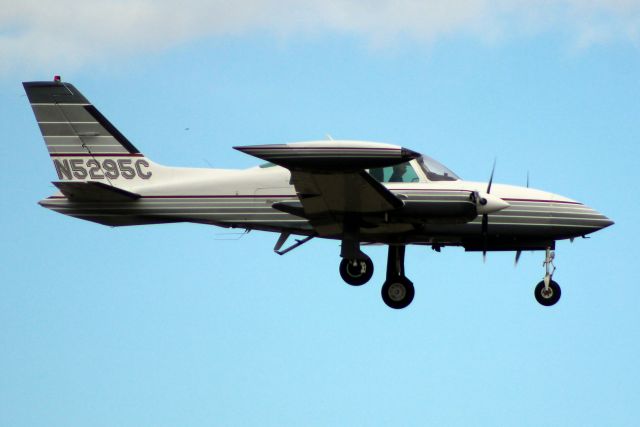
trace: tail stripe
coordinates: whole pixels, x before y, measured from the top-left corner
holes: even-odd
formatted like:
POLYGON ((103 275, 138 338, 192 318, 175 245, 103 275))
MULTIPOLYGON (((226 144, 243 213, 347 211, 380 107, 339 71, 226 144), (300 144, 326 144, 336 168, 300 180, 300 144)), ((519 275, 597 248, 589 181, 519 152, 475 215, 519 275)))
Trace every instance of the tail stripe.
POLYGON ((134 154, 140 152, 118 129, 109 122, 109 120, 105 117, 92 105, 89 105, 84 107, 94 119, 95 118, 100 125, 111 135, 130 153, 134 154))

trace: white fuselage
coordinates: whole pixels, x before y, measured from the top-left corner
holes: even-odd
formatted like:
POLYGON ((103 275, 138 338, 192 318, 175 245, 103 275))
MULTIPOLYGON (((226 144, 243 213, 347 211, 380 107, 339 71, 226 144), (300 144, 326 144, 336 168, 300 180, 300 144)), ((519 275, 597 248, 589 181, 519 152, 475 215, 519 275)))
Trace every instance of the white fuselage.
MULTIPOLYGON (((129 180, 126 189, 141 195, 140 199, 133 202, 90 203, 71 202, 61 194, 52 196, 40 202, 43 206, 65 214, 109 225, 130 225, 167 222, 194 222, 223 226, 307 235, 314 233, 308 219, 274 209, 272 205, 278 202, 299 202, 294 186, 290 182, 290 171, 279 166, 257 167, 243 170, 172 168, 151 164, 155 180, 129 180)), ((509 206, 488 215, 487 235, 503 242, 526 240, 554 240, 584 235, 604 227, 611 223, 605 216, 578 202, 556 194, 529 188, 507 185, 493 184, 491 194, 507 202, 509 206)), ((417 182, 383 183, 391 192, 416 208, 412 215, 388 215, 361 230, 363 241, 386 243, 391 241, 447 245, 488 237, 481 232, 482 214, 465 223, 454 223, 438 219, 420 217, 420 206, 468 192, 484 192, 488 184, 461 180, 449 181, 430 181, 417 167, 418 177, 417 182)))

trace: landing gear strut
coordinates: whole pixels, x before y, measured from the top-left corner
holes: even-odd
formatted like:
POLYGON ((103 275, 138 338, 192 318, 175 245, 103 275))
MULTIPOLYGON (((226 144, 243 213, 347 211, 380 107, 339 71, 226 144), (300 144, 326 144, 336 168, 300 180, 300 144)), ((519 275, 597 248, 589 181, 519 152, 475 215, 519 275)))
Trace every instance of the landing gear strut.
POLYGON ((556 253, 548 246, 546 250, 545 260, 543 263, 546 272, 544 279, 537 284, 534 293, 536 299, 542 306, 551 306, 557 303, 561 296, 561 289, 557 282, 553 281, 552 278, 556 268, 553 262, 556 253))
MULTIPOLYGON (((406 307, 412 302, 415 292, 413 284, 405 275, 404 269, 405 245, 389 245, 386 278, 381 290, 382 298, 386 305, 394 309, 401 309, 406 307)), ((346 253, 342 252, 343 258, 339 267, 340 274, 344 281, 353 286, 361 286, 370 280, 373 274, 374 268, 373 263, 370 258, 360 251, 356 245, 356 249, 346 253), (343 256, 348 254, 353 257, 343 256)), ((348 245, 343 245, 344 249, 348 245)))
POLYGON ((387 276, 381 291, 383 301, 390 307, 396 309, 401 309, 406 307, 412 302, 415 292, 413 284, 404 274, 405 245, 389 245, 387 268, 387 276))
POLYGON ((358 238, 358 227, 352 222, 346 221, 344 225, 345 232, 342 240, 340 257, 343 257, 339 267, 340 275, 347 284, 354 286, 360 286, 368 282, 372 277, 374 268, 373 263, 369 257, 360 250, 360 242, 358 238))

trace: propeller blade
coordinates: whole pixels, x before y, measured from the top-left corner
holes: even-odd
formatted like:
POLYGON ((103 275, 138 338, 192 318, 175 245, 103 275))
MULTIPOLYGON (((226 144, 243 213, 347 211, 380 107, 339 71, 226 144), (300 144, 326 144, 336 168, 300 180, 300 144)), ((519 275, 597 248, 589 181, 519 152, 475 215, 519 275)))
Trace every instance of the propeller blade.
POLYGON ((491 172, 490 179, 488 183, 486 194, 490 194, 490 192, 494 175, 496 164, 496 159, 494 159, 494 160, 491 172))
MULTIPOLYGON (((486 263, 486 254, 488 227, 488 215, 483 213, 482 220, 482 229, 481 227, 483 238, 484 243, 483 256, 483 263, 486 263)), ((494 157, 494 160, 488 184, 486 193, 489 194, 491 189, 494 174, 496 165, 496 160, 494 157)))
POLYGON ((530 180, 529 171, 527 171, 526 186, 528 189, 530 185, 530 180))
POLYGON ((483 214, 482 219, 482 226, 483 246, 484 246, 483 251, 483 263, 486 263, 487 243, 488 221, 488 216, 487 214, 483 214))
POLYGON ((514 266, 517 266, 522 252, 521 250, 518 250, 516 253, 514 266))

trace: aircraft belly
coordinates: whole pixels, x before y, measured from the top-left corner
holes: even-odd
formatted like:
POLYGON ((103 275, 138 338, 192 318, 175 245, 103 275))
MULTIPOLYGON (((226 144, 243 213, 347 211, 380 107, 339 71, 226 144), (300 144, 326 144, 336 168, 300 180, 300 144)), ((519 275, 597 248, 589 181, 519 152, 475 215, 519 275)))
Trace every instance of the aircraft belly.
POLYGON ((389 235, 405 233, 415 231, 415 228, 413 224, 405 223, 391 223, 389 224, 382 224, 376 227, 372 228, 361 228, 360 231, 361 235, 365 236, 370 235, 389 235))

